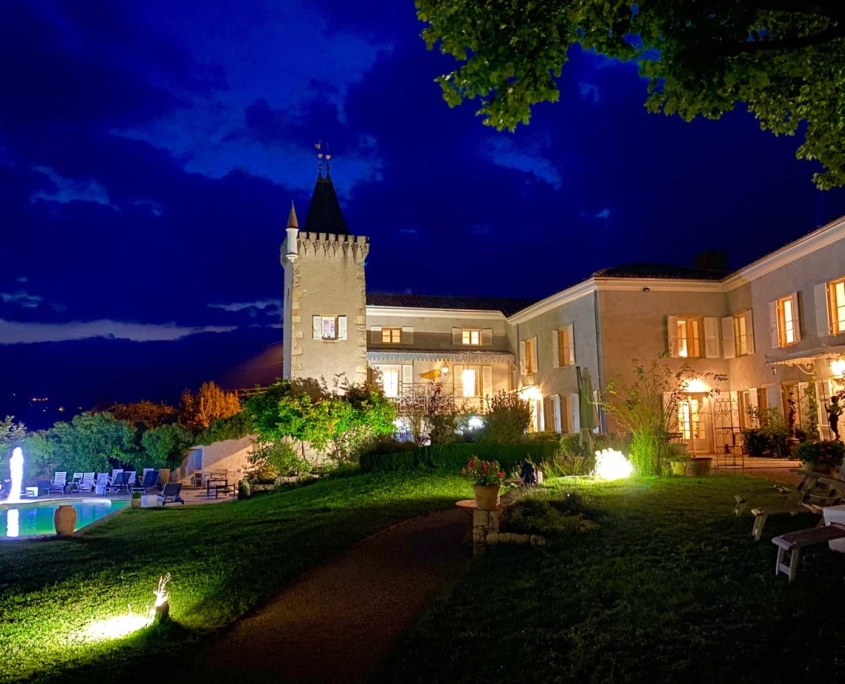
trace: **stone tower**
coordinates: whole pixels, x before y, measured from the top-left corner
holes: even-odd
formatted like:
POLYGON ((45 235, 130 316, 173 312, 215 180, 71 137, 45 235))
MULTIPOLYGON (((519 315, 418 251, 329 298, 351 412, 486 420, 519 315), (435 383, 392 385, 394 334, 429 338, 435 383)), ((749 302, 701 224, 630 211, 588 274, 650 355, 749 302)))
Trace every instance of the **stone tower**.
POLYGON ((367 371, 365 261, 369 248, 368 237, 350 235, 327 166, 325 176, 319 171, 304 227, 300 231, 295 210, 292 205, 288 221, 286 238, 281 249, 281 262, 284 269, 284 378, 293 380, 312 379, 325 382, 330 389, 340 388, 344 383, 367 381, 367 371))

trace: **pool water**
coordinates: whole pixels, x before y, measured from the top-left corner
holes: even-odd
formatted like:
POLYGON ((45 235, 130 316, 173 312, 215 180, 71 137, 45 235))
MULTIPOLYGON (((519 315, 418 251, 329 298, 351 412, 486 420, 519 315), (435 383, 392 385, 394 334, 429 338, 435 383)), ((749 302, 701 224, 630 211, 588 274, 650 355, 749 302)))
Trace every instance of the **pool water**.
POLYGON ((54 501, 39 503, 27 503, 8 505, 0 505, 0 539, 9 539, 39 535, 55 535, 54 514, 59 505, 71 505, 77 510, 77 520, 75 529, 78 530, 111 513, 127 505, 129 501, 113 501, 106 499, 96 499, 92 500, 76 500, 54 501))

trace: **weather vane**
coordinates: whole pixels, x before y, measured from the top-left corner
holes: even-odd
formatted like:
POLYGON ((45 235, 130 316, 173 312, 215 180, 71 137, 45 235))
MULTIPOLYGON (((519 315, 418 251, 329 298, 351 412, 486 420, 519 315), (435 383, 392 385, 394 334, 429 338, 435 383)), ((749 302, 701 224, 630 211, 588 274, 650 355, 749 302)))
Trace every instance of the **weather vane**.
POLYGON ((330 171, 330 164, 331 154, 329 154, 329 144, 325 142, 325 155, 322 151, 322 141, 318 141, 315 145, 317 151, 318 165, 318 175, 322 175, 322 161, 325 157, 326 165, 326 173, 328 178, 330 171))

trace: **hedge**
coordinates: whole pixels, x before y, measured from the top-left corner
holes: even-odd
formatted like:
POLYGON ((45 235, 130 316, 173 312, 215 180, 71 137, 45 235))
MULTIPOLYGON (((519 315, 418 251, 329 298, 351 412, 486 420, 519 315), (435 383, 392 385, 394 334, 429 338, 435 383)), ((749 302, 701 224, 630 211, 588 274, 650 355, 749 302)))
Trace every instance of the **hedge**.
POLYGON ((527 457, 537 463, 551 456, 558 447, 558 442, 544 441, 537 441, 520 444, 460 443, 423 447, 412 451, 390 454, 363 454, 360 459, 361 470, 367 472, 375 471, 390 472, 427 468, 458 473, 472 455, 485 460, 497 460, 505 471, 516 469, 527 457))

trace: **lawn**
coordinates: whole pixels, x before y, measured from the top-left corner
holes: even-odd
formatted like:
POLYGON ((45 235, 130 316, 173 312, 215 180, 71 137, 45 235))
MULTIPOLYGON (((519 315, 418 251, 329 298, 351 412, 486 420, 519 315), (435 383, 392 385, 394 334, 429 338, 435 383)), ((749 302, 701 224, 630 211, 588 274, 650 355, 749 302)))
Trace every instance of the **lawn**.
POLYGON ((818 519, 810 515, 770 518, 762 541, 755 544, 750 536, 752 516, 732 516, 732 494, 767 483, 731 476, 716 476, 699 480, 679 478, 600 484, 583 481, 573 487, 592 505, 605 511, 596 530, 571 534, 546 547, 496 547, 489 550, 452 591, 433 605, 394 651, 384 676, 384 682, 511 682, 749 682, 845 680, 845 612, 841 601, 845 558, 826 549, 805 553, 806 561, 792 587, 783 575, 774 577, 776 548, 769 542, 773 535, 813 526, 818 519))
POLYGON ((410 473, 398 475, 373 474, 331 479, 285 493, 263 495, 247 501, 203 506, 124 511, 72 541, 2 542, 0 552, 0 681, 114 681, 118 681, 143 663, 146 668, 179 651, 240 616, 308 568, 347 549, 356 542, 402 519, 453 506, 455 500, 467 496, 467 484, 459 478, 410 473), (94 641, 82 635, 91 622, 126 613, 129 606, 138 614, 151 606, 158 578, 167 572, 172 574, 170 605, 174 623, 168 629, 153 627, 120 639, 94 641))

